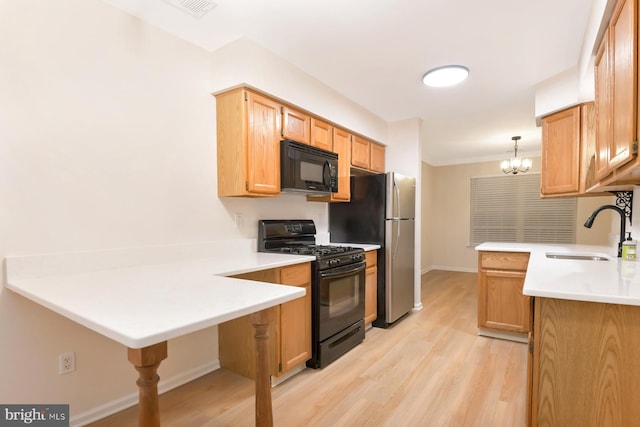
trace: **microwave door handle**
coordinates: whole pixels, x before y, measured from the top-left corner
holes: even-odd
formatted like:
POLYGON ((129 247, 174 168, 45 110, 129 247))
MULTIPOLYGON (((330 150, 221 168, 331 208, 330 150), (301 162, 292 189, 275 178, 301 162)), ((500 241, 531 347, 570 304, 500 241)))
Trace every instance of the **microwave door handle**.
POLYGON ((331 165, 329 161, 325 160, 323 167, 323 183, 325 187, 329 187, 331 183, 331 165))

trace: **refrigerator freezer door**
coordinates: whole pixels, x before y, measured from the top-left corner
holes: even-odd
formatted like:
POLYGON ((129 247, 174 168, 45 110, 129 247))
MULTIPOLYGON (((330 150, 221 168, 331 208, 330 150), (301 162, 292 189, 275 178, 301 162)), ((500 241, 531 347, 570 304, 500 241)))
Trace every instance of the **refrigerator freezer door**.
POLYGON ((414 220, 386 220, 386 227, 386 287, 385 292, 386 296, 385 311, 386 323, 393 323, 413 308, 414 300, 414 220))
POLYGON ((386 174, 386 219, 405 218, 415 218, 415 187, 416 185, 415 178, 405 176, 394 172, 390 172, 386 174))

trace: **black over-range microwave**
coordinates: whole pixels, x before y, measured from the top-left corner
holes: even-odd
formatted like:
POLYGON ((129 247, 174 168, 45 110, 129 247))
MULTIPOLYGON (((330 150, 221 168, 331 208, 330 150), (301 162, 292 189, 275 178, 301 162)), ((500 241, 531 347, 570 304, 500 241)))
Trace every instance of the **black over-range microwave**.
POLYGON ((281 140, 281 190, 286 191, 297 191, 307 193, 334 193, 338 191, 338 154, 291 140, 281 140))

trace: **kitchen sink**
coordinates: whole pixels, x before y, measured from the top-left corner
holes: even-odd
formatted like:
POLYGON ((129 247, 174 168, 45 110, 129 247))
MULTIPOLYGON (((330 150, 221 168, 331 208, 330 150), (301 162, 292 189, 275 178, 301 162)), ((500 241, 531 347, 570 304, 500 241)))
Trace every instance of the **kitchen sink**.
POLYGON ((605 256, 597 254, 581 253, 563 253, 547 252, 546 255, 547 258, 557 259, 580 260, 603 261, 609 261, 609 258, 605 256))

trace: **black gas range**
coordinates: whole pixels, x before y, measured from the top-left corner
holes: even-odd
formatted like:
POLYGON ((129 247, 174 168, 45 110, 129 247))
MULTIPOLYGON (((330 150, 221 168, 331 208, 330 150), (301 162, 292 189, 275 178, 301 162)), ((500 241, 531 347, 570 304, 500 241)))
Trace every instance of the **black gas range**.
POLYGON ((311 285, 312 301, 311 313, 312 335, 312 357, 306 365, 313 368, 323 368, 360 343, 364 339, 365 257, 363 248, 345 246, 315 245, 316 226, 312 220, 260 220, 258 234, 258 252, 265 252, 316 256, 316 260, 312 264, 312 281, 311 285))
POLYGON ((326 245, 315 245, 316 228, 313 220, 260 220, 258 234, 258 252, 265 252, 316 256, 318 263, 317 268, 321 269, 332 268, 364 261, 364 249, 355 247, 326 245))

